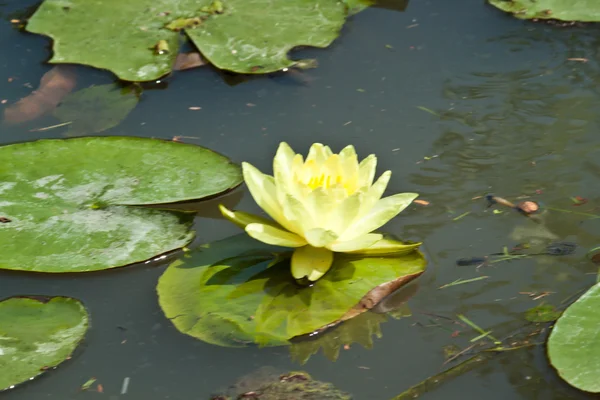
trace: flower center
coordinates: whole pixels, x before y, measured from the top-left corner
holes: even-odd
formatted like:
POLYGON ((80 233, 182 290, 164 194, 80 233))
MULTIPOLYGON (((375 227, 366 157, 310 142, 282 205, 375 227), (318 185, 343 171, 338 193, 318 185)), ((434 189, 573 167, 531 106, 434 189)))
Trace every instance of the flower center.
POLYGON ((313 190, 320 188, 327 190, 333 188, 341 188, 345 189, 346 195, 351 195, 356 189, 356 176, 347 176, 340 162, 338 154, 330 156, 326 161, 320 163, 314 160, 309 160, 304 163, 295 174, 295 178, 302 184, 313 190))

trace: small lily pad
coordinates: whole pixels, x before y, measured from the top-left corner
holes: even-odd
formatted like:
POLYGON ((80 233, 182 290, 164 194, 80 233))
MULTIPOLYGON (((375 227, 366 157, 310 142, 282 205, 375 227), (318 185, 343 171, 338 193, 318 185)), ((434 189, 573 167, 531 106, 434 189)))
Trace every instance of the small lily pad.
POLYGON ((168 203, 212 196, 236 186, 241 182, 240 168, 225 157, 202 147, 169 141, 128 137, 91 137, 82 138, 36 141, 0 147, 0 215, 3 219, 0 225, 0 269, 46 272, 80 272, 107 269, 146 260, 157 255, 183 247, 193 239, 194 234, 191 228, 193 214, 140 207, 144 205, 168 203))
POLYGON ((554 19, 564 21, 568 21, 595 22, 600 21, 600 3, 595 0, 580 0, 576 1, 570 0, 489 0, 490 4, 504 11, 512 13, 516 17, 522 19, 554 19))
POLYGON ((600 393, 600 342, 600 331, 597 327, 600 323, 600 284, 596 284, 583 295, 578 300, 565 310, 554 326, 548 340, 548 355, 552 364, 556 369, 561 377, 571 385, 579 389, 590 392, 600 393))
POLYGON ((16 385, 27 381, 57 366, 69 357, 83 338, 89 326, 89 317, 84 307, 78 300, 64 297, 42 298, 15 297, 0 301, 0 391, 12 388, 16 385))
POLYGON ((67 96, 54 112, 54 116, 64 123, 69 123, 69 128, 66 134, 71 136, 95 134, 117 126, 136 106, 138 102, 138 97, 132 88, 121 88, 115 85, 110 84, 90 87, 78 91, 67 96))
POLYGON ((313 332, 329 325, 352 318, 371 308, 384 296, 421 274, 427 264, 419 251, 396 257, 360 257, 337 254, 333 266, 325 276, 310 286, 299 286, 291 275, 288 258, 273 265, 275 254, 283 249, 258 242, 243 233, 217 242, 208 244, 170 265, 160 279, 158 286, 159 302, 165 314, 181 332, 211 343, 226 346, 241 346, 251 343, 258 343, 262 345, 280 345, 297 336, 313 332))

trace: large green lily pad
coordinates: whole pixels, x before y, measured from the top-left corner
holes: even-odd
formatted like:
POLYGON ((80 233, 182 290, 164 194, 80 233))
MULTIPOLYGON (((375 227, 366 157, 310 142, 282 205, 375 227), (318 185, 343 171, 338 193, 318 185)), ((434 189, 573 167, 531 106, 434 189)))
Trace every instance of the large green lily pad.
POLYGON ((567 309, 557 321, 548 340, 548 353, 551 363, 557 370, 560 376, 571 385, 582 390, 596 393, 600 392, 600 332, 598 328, 600 324, 600 283, 594 286, 567 309))
POLYGON ((327 47, 339 34, 348 12, 346 4, 338 0, 290 0, 274 2, 270 0, 221 0, 222 13, 215 13, 218 8, 212 0, 116 0, 93 1, 82 0, 45 0, 29 21, 27 31, 47 35, 54 39, 54 54, 50 62, 83 64, 110 70, 123 80, 134 81, 152 81, 170 72, 179 49, 179 29, 183 30, 208 60, 219 68, 240 73, 267 73, 293 66, 296 62, 287 58, 287 53, 295 46, 327 47), (156 51, 155 46, 160 42, 162 48, 168 47, 168 51, 156 51))
POLYGON ((116 126, 134 109, 138 102, 138 97, 132 88, 124 88, 111 84, 88 87, 68 95, 54 111, 53 115, 63 123, 70 124, 66 135, 73 136, 87 135, 99 133, 116 126))
POLYGON ((182 247, 191 241, 194 235, 191 229, 193 214, 140 207, 135 205, 168 203, 206 197, 229 189, 241 183, 240 168, 223 156, 201 147, 168 141, 127 137, 92 137, 57 140, 44 140, 0 147, 0 224, 0 269, 46 272, 79 272, 106 269, 145 260, 157 255, 182 247))
POLYGON ((512 13, 516 17, 522 19, 553 19, 565 21, 571 21, 594 22, 600 21, 600 3, 596 0, 492 0, 487 0, 494 6, 504 11, 512 13))
POLYGON ((16 297, 0 301, 0 391, 11 388, 20 383, 25 382, 41 374, 47 369, 55 367, 68 358, 83 338, 89 326, 88 315, 84 307, 78 300, 64 297, 57 297, 46 299, 16 297))
POLYGON ((243 233, 205 246, 169 266, 158 282, 159 302, 165 314, 181 332, 211 343, 226 346, 242 346, 252 342, 264 345, 280 345, 297 336, 313 332, 331 324, 354 317, 374 305, 384 294, 384 287, 388 289, 387 293, 421 274, 427 264, 419 251, 397 257, 354 257, 338 254, 330 271, 322 278, 308 287, 299 286, 291 276, 289 260, 278 261, 274 255, 282 249, 258 242, 243 233))

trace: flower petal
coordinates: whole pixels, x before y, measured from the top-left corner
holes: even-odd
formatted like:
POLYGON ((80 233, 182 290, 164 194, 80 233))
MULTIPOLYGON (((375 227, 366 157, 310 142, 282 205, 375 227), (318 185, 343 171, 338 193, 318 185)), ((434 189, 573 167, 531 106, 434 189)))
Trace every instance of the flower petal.
POLYGON ((279 225, 273 221, 267 219, 256 215, 240 211, 232 211, 228 209, 223 205, 219 203, 219 209, 224 217, 228 220, 232 222, 243 229, 249 224, 254 223, 258 223, 275 227, 281 229, 279 225))
POLYGON ((310 246, 305 246, 296 249, 292 255, 291 264, 291 271, 294 278, 299 279, 306 277, 311 281, 315 281, 322 277, 330 268, 333 262, 333 254, 331 251, 324 248, 317 248, 310 246))
POLYGON ((289 247, 299 247, 304 246, 308 243, 303 238, 293 233, 272 226, 259 223, 251 223, 245 227, 246 232, 253 238, 268 244, 289 247))
POLYGON ((291 174, 292 166, 293 161, 295 156, 295 153, 291 147, 286 143, 282 142, 279 146, 273 161, 273 170, 275 175, 279 172, 283 173, 287 175, 291 174))
POLYGON ((286 229, 291 230, 292 224, 285 219, 282 207, 277 199, 276 189, 273 177, 262 173, 256 168, 247 162, 243 162, 242 164, 244 179, 249 189, 252 196, 256 202, 265 212, 286 229))
POLYGON ((381 198, 388 184, 391 177, 391 171, 385 171, 377 180, 367 191, 363 193, 361 200, 361 204, 360 209, 357 214, 357 218, 362 218, 366 213, 370 211, 381 198))
POLYGON ((328 227, 330 216, 335 206, 335 199, 331 196, 329 191, 319 187, 309 192, 304 200, 303 200, 315 220, 315 227, 328 227))
POLYGON ((360 162, 359 167, 359 180, 358 184, 359 188, 368 187, 372 185, 376 170, 377 160, 376 156, 373 153, 360 162))
POLYGON ((415 193, 401 193, 379 200, 371 210, 350 225, 344 234, 340 237, 339 241, 347 241, 371 232, 380 227, 396 216, 410 204, 419 195, 415 193))
POLYGON ((286 194, 283 205, 283 215, 290 224, 289 230, 296 233, 303 237, 305 232, 315 227, 313 216, 309 208, 309 205, 299 200, 290 194, 286 194))
POLYGON ((336 233, 329 230, 324 229, 320 228, 315 228, 308 231, 306 231, 304 236, 306 240, 311 246, 316 247, 324 247, 335 241, 339 237, 336 233))
POLYGON ((286 193, 290 191, 290 185, 293 181, 293 166, 295 154, 291 147, 283 141, 279 146, 273 161, 273 170, 278 202, 283 205, 283 198, 286 193))
POLYGON ((339 242, 334 243, 327 248, 335 252, 352 252, 360 250, 363 250, 372 246, 382 239, 383 235, 379 234, 372 233, 368 233, 351 240, 342 242, 338 241, 339 242))
POLYGON ((344 186, 348 194, 351 194, 357 191, 359 187, 359 178, 358 180, 359 172, 359 165, 356 152, 353 146, 349 145, 343 149, 340 153, 340 161, 341 171, 344 183, 344 186))
POLYGON ((346 231, 348 227, 356 218, 359 214, 363 194, 359 193, 356 193, 351 196, 346 198, 338 203, 337 207, 332 211, 326 225, 320 225, 336 233, 340 236, 346 231))
POLYGON ((306 163, 313 162, 318 166, 322 165, 325 161, 332 153, 329 147, 324 145, 320 143, 314 143, 310 148, 308 154, 306 158, 306 163))
POLYGON ((355 149, 353 145, 348 145, 341 150, 339 154, 341 158, 353 158, 357 156, 355 149))
POLYGON ((361 250, 356 250, 347 253, 356 254, 360 254, 374 256, 389 256, 393 255, 395 256, 409 253, 416 250, 422 243, 416 243, 406 244, 399 241, 394 240, 390 239, 382 239, 369 247, 361 250))

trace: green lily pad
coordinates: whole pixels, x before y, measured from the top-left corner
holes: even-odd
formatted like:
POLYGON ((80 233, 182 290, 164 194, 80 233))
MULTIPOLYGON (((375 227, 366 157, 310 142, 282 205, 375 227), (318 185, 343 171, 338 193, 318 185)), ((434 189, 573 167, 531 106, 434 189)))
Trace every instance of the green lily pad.
POLYGON ((223 156, 201 147, 168 141, 127 137, 90 137, 58 140, 44 140, 0 147, 0 239, 0 269, 46 272, 78 272, 100 270, 146 260, 152 257, 184 246, 193 239, 194 234, 191 228, 194 214, 139 207, 138 205, 169 203, 206 197, 228 190, 241 182, 240 168, 223 156))
POLYGON ((600 392, 600 349, 600 331, 597 327, 600 323, 600 284, 596 284, 574 303, 566 309, 553 328, 548 341, 548 353, 551 363, 557 370, 560 376, 571 385, 582 390, 596 393, 600 392))
POLYGON ((90 87, 78 91, 67 96, 52 114, 63 123, 69 123, 69 128, 66 134, 71 136, 95 134, 117 126, 134 109, 138 102, 138 98, 135 92, 130 88, 121 88, 117 85, 110 84, 90 87))
POLYGON ((77 299, 62 297, 47 298, 43 299, 22 297, 15 297, 0 301, 0 391, 12 388, 16 385, 27 381, 58 365, 68 358, 83 338, 89 326, 89 317, 84 307, 77 299))
POLYGON ((244 234, 240 234, 217 242, 206 245, 170 265, 160 279, 158 285, 159 302, 165 314, 181 332, 211 343, 226 346, 243 346, 252 342, 270 346, 285 344, 290 338, 313 332, 329 325, 351 318, 372 307, 386 294, 422 273, 426 263, 421 253, 417 251, 398 257, 354 257, 338 254, 330 271, 313 285, 305 287, 299 286, 291 276, 289 260, 276 259, 274 254, 283 250, 257 241, 244 234))
POLYGON ((522 19, 554 19, 563 21, 600 22, 600 3, 595 0, 580 0, 576 1, 570 0, 487 0, 494 6, 504 11, 512 13, 516 17, 522 19))
POLYGON ((221 0, 222 13, 212 0, 108 0, 91 2, 86 0, 45 0, 29 21, 27 31, 49 36, 54 39, 54 54, 50 62, 83 64, 110 70, 121 79, 129 81, 148 81, 157 79, 171 72, 179 47, 179 31, 183 30, 208 60, 219 68, 240 73, 269 73, 293 66, 296 62, 287 58, 287 53, 296 46, 327 47, 339 34, 348 13, 346 4, 336 0, 290 0, 274 2, 270 0, 221 0), (159 44, 169 51, 156 51, 159 44))

